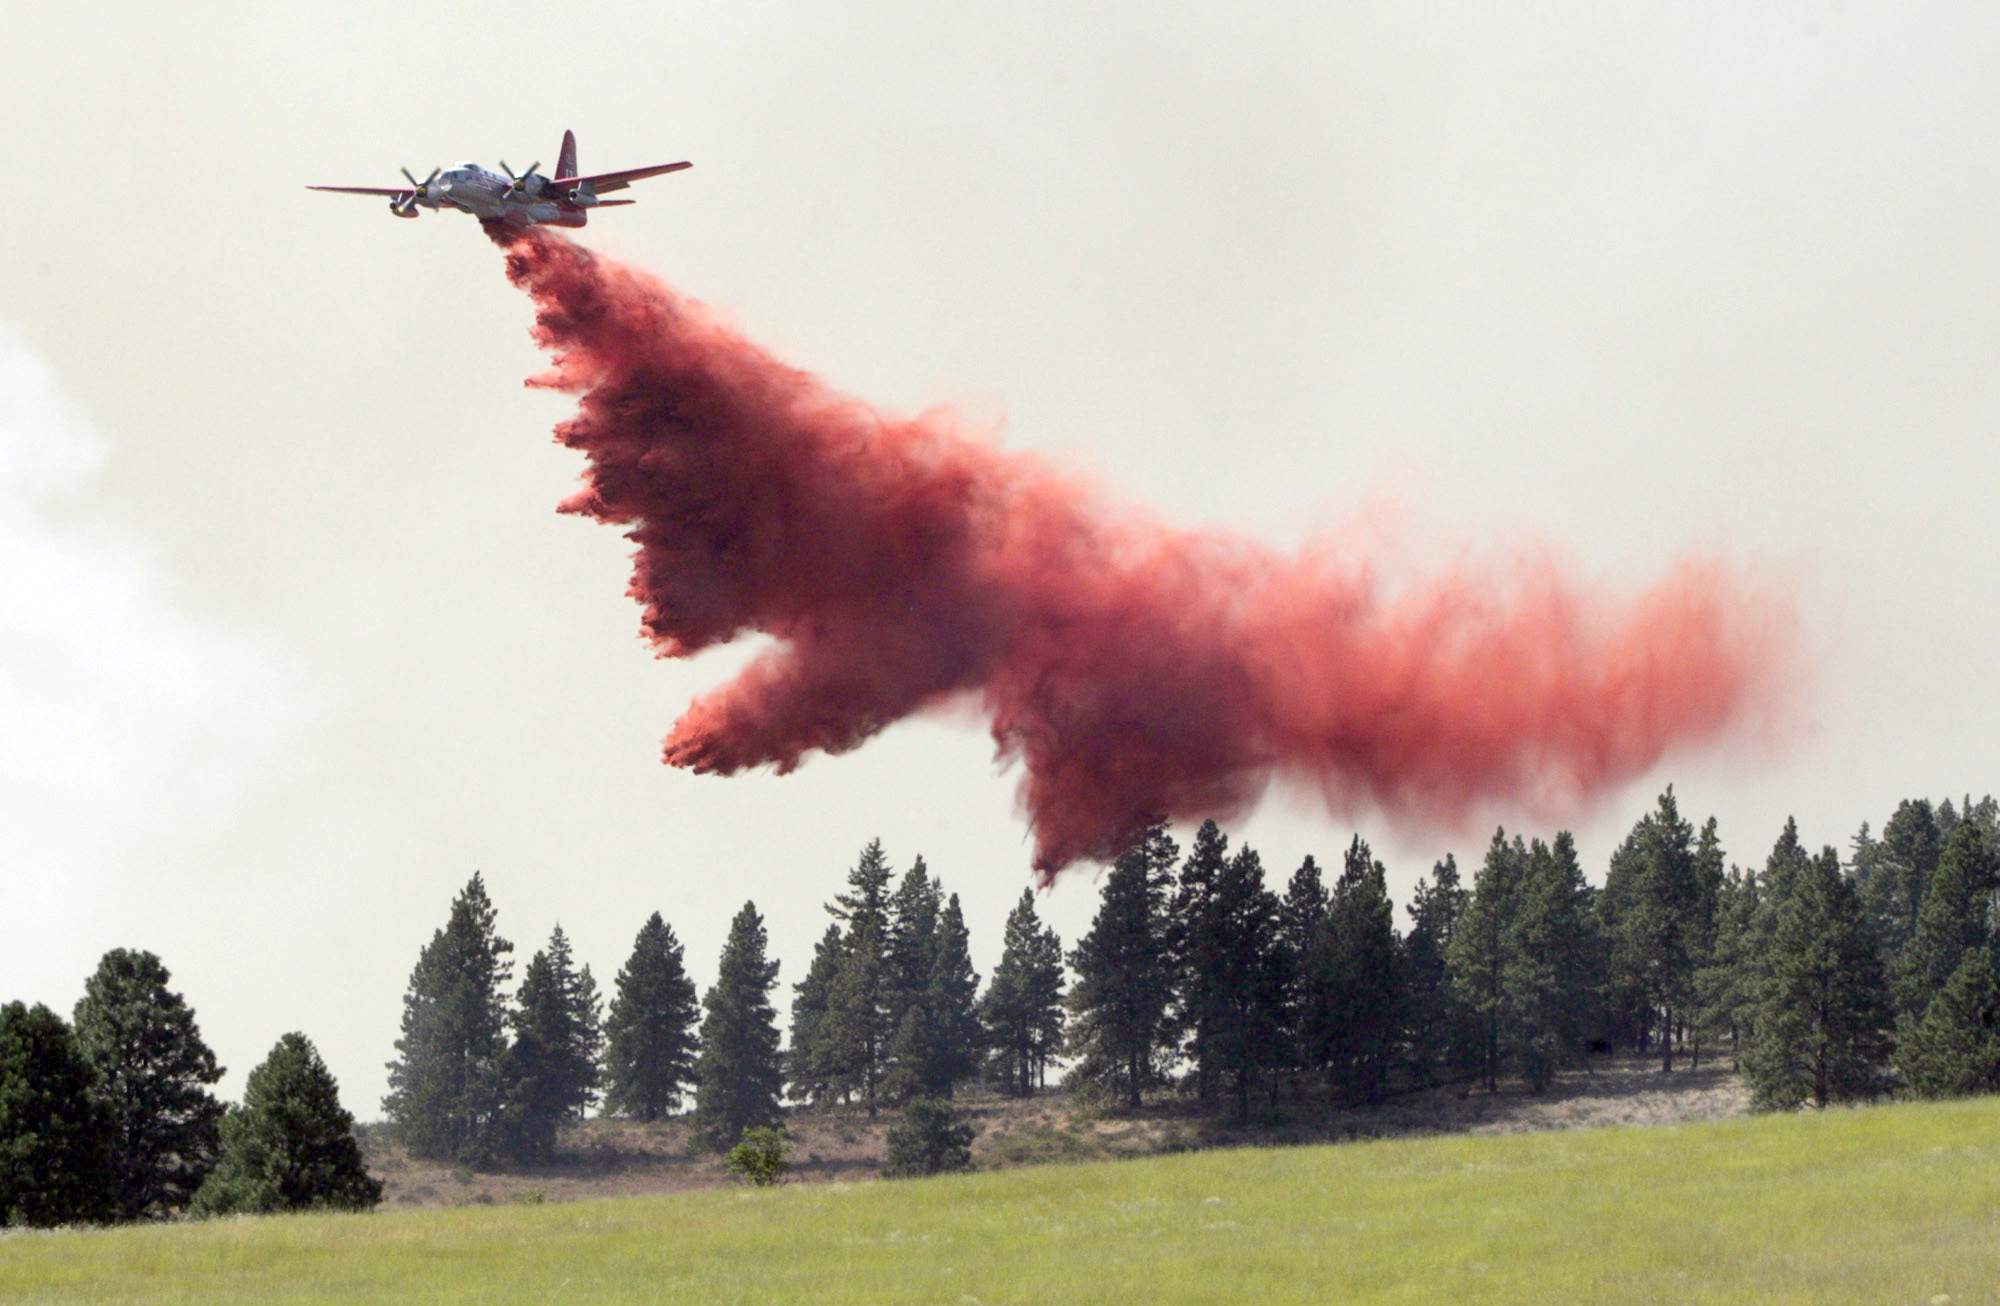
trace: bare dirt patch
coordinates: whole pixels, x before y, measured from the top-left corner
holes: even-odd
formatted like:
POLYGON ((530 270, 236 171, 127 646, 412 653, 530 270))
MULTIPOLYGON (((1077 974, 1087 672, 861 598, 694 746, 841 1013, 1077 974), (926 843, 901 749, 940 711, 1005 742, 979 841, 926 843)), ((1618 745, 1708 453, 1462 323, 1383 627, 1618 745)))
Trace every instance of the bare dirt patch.
MULTIPOLYGON (((1308 1094, 1282 1096, 1276 1108, 1254 1098, 1248 1123, 1237 1123, 1229 1103, 1210 1109, 1181 1096, 1163 1095, 1134 1112, 1079 1102, 1057 1091, 1021 1100, 978 1091, 959 1095, 958 1112, 979 1131, 973 1147, 974 1164, 982 1170, 1063 1161, 1123 1158, 1217 1146, 1276 1145, 1454 1133, 1497 1133, 1626 1125, 1656 1125, 1730 1117, 1748 1112, 1749 1089, 1724 1063, 1663 1074, 1654 1060, 1596 1059, 1590 1071, 1567 1074, 1540 1096, 1504 1082, 1497 1094, 1460 1084, 1407 1093, 1370 1107, 1341 1107, 1308 1094)), ((717 1153, 694 1149, 685 1117, 651 1124, 601 1119, 583 1121, 563 1131, 558 1159, 541 1167, 489 1172, 410 1158, 379 1125, 363 1130, 368 1167, 385 1182, 384 1209, 569 1200, 723 1186, 734 1182, 717 1153)), ((809 1183, 874 1178, 880 1171, 893 1111, 793 1110, 785 1122, 793 1144, 789 1181, 809 1183)))

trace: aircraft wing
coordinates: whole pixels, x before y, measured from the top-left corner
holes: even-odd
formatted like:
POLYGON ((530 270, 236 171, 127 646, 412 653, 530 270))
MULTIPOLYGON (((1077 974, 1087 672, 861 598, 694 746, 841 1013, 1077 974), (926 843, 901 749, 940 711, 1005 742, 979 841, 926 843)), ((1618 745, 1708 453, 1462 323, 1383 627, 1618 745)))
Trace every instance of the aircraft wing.
POLYGON ((407 187, 397 188, 355 187, 316 185, 308 185, 306 189, 344 193, 352 193, 379 196, 406 197, 414 194, 413 190, 407 187))
POLYGON ((682 170, 692 166, 691 162, 684 161, 674 163, 574 177, 553 178, 549 185, 564 190, 588 183, 596 193, 603 193, 626 188, 633 181, 682 170))

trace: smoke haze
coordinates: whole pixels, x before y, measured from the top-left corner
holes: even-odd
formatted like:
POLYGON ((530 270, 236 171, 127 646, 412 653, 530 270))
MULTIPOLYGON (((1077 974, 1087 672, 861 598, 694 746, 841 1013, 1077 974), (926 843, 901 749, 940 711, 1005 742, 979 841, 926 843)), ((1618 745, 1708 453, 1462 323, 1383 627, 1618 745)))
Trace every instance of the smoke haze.
POLYGON ((1369 558, 1329 540, 1289 555, 1229 533, 1176 529, 1036 456, 1003 450, 962 430, 950 411, 887 415, 772 357, 652 277, 540 229, 500 234, 510 279, 535 299, 535 338, 554 360, 531 384, 580 396, 556 438, 588 456, 583 486, 561 509, 624 527, 638 547, 630 590, 658 655, 681 658, 754 631, 774 642, 734 679, 698 698, 674 725, 663 746, 668 764, 725 775, 765 764, 789 772, 811 752, 843 753, 908 714, 967 699, 987 715, 1001 761, 1021 764, 1019 803, 1034 832, 1034 865, 1044 879, 1076 861, 1115 858, 1153 819, 1240 815, 1281 775, 1315 787, 1335 811, 1377 806, 1395 819, 1454 822, 1495 800, 1547 812, 1579 804, 1649 769, 1669 747, 1708 740, 1766 702, 1783 658, 1786 612, 1748 594, 1716 560, 1684 560, 1636 598, 1591 592, 1544 554, 1486 568, 1460 566, 1386 593, 1369 558))

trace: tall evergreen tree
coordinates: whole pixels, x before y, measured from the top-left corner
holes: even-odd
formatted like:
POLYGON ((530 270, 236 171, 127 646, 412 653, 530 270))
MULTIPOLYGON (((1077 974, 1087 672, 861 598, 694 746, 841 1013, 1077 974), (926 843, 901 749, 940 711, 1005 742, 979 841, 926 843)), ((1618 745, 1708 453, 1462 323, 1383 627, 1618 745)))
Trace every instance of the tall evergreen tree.
POLYGON ((1591 896, 1568 831, 1558 833, 1552 847, 1536 839, 1530 845, 1514 895, 1515 909, 1504 930, 1501 986, 1509 1019, 1508 1038, 1513 1056, 1533 1092, 1545 1091, 1559 1069, 1581 1062, 1597 986, 1591 896))
POLYGON ((1469 895, 1461 886, 1455 858, 1450 854, 1434 865, 1431 878, 1417 881, 1410 906, 1411 928, 1404 940, 1403 972, 1406 988, 1406 1034, 1411 1074, 1418 1084, 1435 1084, 1441 1072, 1463 1060, 1469 1044, 1465 1015, 1452 990, 1447 959, 1453 936, 1469 895))
POLYGON ((169 972, 151 952, 114 949, 103 957, 73 1012, 77 1048, 98 1074, 95 1092, 109 1109, 115 1125, 119 1215, 126 1219, 162 1218, 184 1210, 216 1158, 222 1105, 207 1089, 223 1075, 181 995, 168 991, 169 972))
POLYGON ((1969 949, 1918 1021, 1907 1028, 1895 1051, 1895 1063, 1913 1094, 1924 1099, 2000 1092, 2000 966, 1990 945, 1969 949))
POLYGON ((96 1093, 97 1075, 77 1047, 68 1024, 45 1006, 14 1001, 0 1008, 0 1225, 43 1227, 110 1220, 118 1214, 119 1176, 115 1160, 116 1126, 110 1110, 96 1093))
POLYGON ((510 1019, 516 1034, 500 1065, 503 1094, 501 1128, 504 1149, 517 1161, 540 1162, 554 1157, 559 1125, 579 1118, 595 1100, 601 1079, 600 1060, 603 1042, 597 989, 588 967, 576 968, 566 934, 557 924, 546 948, 536 953, 529 962, 510 1019))
POLYGON ((1864 904, 1881 946, 1883 960, 1893 974, 1900 972, 1901 951, 1914 934, 1926 888, 1944 847, 1938 831, 1935 810, 1927 799, 1903 800, 1885 825, 1873 861, 1872 873, 1864 883, 1869 895, 1864 904))
POLYGON ((1215 885, 1228 867, 1228 842, 1215 821, 1207 820, 1201 825, 1179 870, 1169 908, 1169 935, 1173 977, 1171 1027, 1192 1067, 1197 1098, 1205 1102, 1212 1100, 1217 1086, 1216 1059, 1213 1047, 1220 1026, 1227 1018, 1227 1001, 1213 982, 1224 964, 1222 953, 1227 944, 1214 902, 1215 885))
POLYGON ((1899 1014, 1912 1021, 1921 1015, 1969 951, 1993 941, 1988 907, 1995 889, 2000 887, 2000 864, 1975 825, 1953 821, 1955 827, 1927 878, 1912 932, 1901 951, 1894 973, 1894 990, 1899 1014))
POLYGON ((1935 809, 1935 825, 1940 851, 1948 844, 1961 819, 1950 798, 1946 797, 1935 809))
POLYGON ((795 986, 791 1012, 790 1041, 785 1060, 787 1078, 793 1097, 819 1105, 826 1103, 834 1094, 836 1048, 831 1045, 832 1030, 828 1018, 833 989, 846 953, 846 942, 839 922, 830 923, 815 949, 814 957, 804 978, 795 986))
POLYGON ((699 1010, 696 987, 685 970, 683 945, 657 911, 640 928, 630 958, 618 974, 606 1024, 606 1112, 651 1123, 678 1109, 685 1094, 693 1088, 696 1047, 695 1031, 699 1010))
POLYGON ((1859 897, 1841 870, 1838 854, 1830 847, 1790 877, 1776 881, 1767 903, 1774 918, 1766 975, 1742 1062, 1757 1107, 1786 1110, 1808 1101, 1816 1105, 1875 1096, 1885 1089, 1891 1018, 1886 980, 1859 897))
POLYGON ((1611 930, 1610 949, 1613 983, 1636 1009, 1638 1045, 1643 1052, 1656 1037, 1664 1071, 1672 1071, 1676 1025, 1685 1020, 1693 1000, 1693 978, 1697 962, 1701 896, 1692 826, 1681 817, 1671 785, 1660 797, 1656 810, 1640 820, 1612 858, 1604 895, 1611 930))
POLYGON ((832 1089, 845 1100, 859 1100, 874 1116, 889 1042, 895 1031, 889 1023, 892 988, 886 951, 892 926, 889 885, 893 873, 878 840, 869 842, 848 877, 849 892, 839 895, 829 911, 846 926, 841 962, 827 991, 827 1007, 816 1034, 824 1056, 824 1069, 832 1089))
POLYGON ((337 1083, 306 1035, 288 1032, 247 1079, 243 1104, 229 1110, 221 1126, 221 1158, 195 1196, 191 1210, 197 1215, 315 1210, 370 1210, 380 1202, 383 1185, 367 1173, 351 1115, 339 1102, 337 1083))
POLYGON ((704 997, 705 1016, 699 1039, 695 1116, 697 1137, 718 1150, 734 1145, 745 1128, 778 1126, 782 1119, 778 1098, 784 1081, 776 1017, 768 996, 776 981, 779 963, 766 960, 767 932, 753 903, 747 902, 735 917, 720 957, 717 980, 704 997))
POLYGON ((1168 1012, 1173 982, 1166 901, 1168 878, 1179 850, 1162 825, 1150 828, 1142 844, 1121 855, 1106 878, 1101 903, 1091 926, 1068 959, 1076 979, 1069 995, 1068 1049, 1076 1061, 1070 1076, 1075 1083, 1100 1085, 1122 1094, 1129 1106, 1138 1107, 1142 1092, 1156 1082, 1168 1040, 1168 1012))
POLYGON ((1216 939, 1217 971, 1209 977, 1221 1019, 1217 1021, 1208 1047, 1217 1073, 1233 1090, 1239 1119, 1247 1120, 1251 1088, 1268 1080, 1275 1095, 1278 1074, 1293 1064, 1293 1043, 1286 1000, 1288 969, 1281 947, 1282 910, 1280 901, 1265 885, 1259 855, 1246 845, 1231 858, 1214 884, 1211 913, 1216 939))
POLYGON ((1700 975, 1714 964, 1720 925, 1719 914, 1727 875, 1725 855, 1720 843, 1717 820, 1711 815, 1698 834, 1694 856, 1694 906, 1688 929, 1688 974, 1683 988, 1684 1026, 1689 1034, 1690 1068, 1698 1070, 1706 1025, 1700 975))
POLYGON ((943 893, 939 881, 929 875, 923 858, 918 856, 889 901, 883 958, 883 992, 884 1026, 893 1038, 911 1008, 919 1001, 930 983, 943 893))
POLYGON ((1878 903, 1886 894, 1881 882, 1887 873, 1882 843, 1871 832, 1870 823, 1864 820, 1851 840, 1847 870, 1880 941, 1884 937, 1876 913, 1878 903))
POLYGON ((1508 958, 1507 939, 1528 852, 1518 835, 1510 844, 1503 829, 1497 827, 1446 949, 1453 998, 1466 1015, 1472 1032, 1473 1061, 1487 1091, 1495 1093, 1506 1050, 1503 1038, 1511 1029, 1504 975, 1508 958))
POLYGON ((1404 1008, 1400 943, 1396 934, 1383 864, 1373 858, 1370 846, 1356 834, 1307 961, 1311 1003, 1306 1026, 1312 1063, 1325 1069, 1330 1085, 1338 1095, 1360 1102, 1379 1102, 1399 1052, 1404 1008))
POLYGON ((956 893, 938 910, 930 944, 926 983, 905 1006, 903 1019, 889 1047, 883 1087, 886 1097, 899 1103, 919 1098, 951 1099, 956 1085, 977 1072, 979 1052, 984 1040, 977 1013, 976 995, 978 979, 970 960, 968 935, 956 893))
POLYGON ((1698 1022, 1719 1038, 1728 1038, 1733 1059, 1740 1069, 1740 1047, 1759 993, 1759 980, 1756 926, 1760 905, 1757 877, 1732 866, 1717 896, 1715 933, 1706 964, 1697 971, 1695 986, 1698 1022))
POLYGON ((1289 880, 1281 903, 1277 942, 1278 959, 1283 971, 1283 1022, 1287 1042, 1283 1068, 1290 1073, 1305 1069, 1310 1060, 1307 1045, 1307 1014, 1311 1007, 1307 974, 1312 943, 1326 914, 1330 897, 1315 859, 1307 854, 1289 880))
POLYGON ((979 1007, 991 1052, 988 1072, 1004 1093, 1024 1097, 1034 1093, 1038 1074, 1060 1048, 1063 1029, 1061 943, 1052 930, 1042 925, 1035 910, 1033 890, 1027 888, 1005 923, 1002 955, 979 1007))
POLYGON ((499 1062, 506 1049, 506 1003, 502 988, 511 973, 511 944, 495 932, 496 913, 477 871, 452 904, 448 922, 422 950, 406 991, 397 1060, 388 1064, 390 1089, 383 1106, 414 1157, 484 1163, 492 1158, 497 1141, 492 1132, 503 1096, 499 1062))
POLYGON ((1798 883, 1812 867, 1813 859, 1800 838, 1794 818, 1788 817, 1779 837, 1766 861, 1759 886, 1762 899, 1774 912, 1779 902, 1788 899, 1798 883))
POLYGON ((1975 803, 1968 793, 1961 814, 1961 820, 1977 828, 1989 849, 2000 855, 2000 800, 1988 793, 1975 803))
POLYGON ((842 1100, 860 1102, 872 1119, 878 1108, 882 1075, 886 1068, 888 1045, 894 1033, 888 1027, 884 996, 883 943, 880 924, 870 921, 860 924, 849 933, 840 966, 828 993, 828 1009, 820 1033, 831 1084, 842 1100))
POLYGON ((1735 943, 1738 965, 1726 981, 1734 1005, 1735 1059, 1740 1069, 1754 1039, 1755 1024, 1775 983, 1774 955, 1780 904, 1789 900, 1812 869, 1813 860, 1799 837, 1795 820, 1788 817, 1760 874, 1744 874, 1746 901, 1737 904, 1743 931, 1735 943))

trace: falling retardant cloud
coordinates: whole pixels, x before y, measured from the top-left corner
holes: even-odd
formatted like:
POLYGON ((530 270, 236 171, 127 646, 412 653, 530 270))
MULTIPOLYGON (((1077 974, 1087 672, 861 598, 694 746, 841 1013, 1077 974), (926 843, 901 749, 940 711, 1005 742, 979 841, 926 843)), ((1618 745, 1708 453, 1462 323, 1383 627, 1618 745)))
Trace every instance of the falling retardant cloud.
POLYGON ((10 969, 40 940, 58 936, 54 920, 113 906, 91 891, 134 869, 151 872, 187 832, 216 828, 260 777, 268 777, 280 745, 304 721, 308 710, 295 675, 267 643, 192 614, 153 548, 120 521, 90 506, 88 487, 107 456, 104 444, 59 391, 49 367, 12 332, 0 325, 0 834, 11 920, 33 936, 7 937, 10 969))
POLYGON ((774 641, 735 678, 695 700, 665 740, 667 763, 726 774, 766 764, 788 772, 811 752, 841 753, 911 713, 970 699, 986 713, 1001 760, 1021 764, 1019 802, 1034 831, 1034 865, 1045 880, 1075 861, 1114 858, 1154 819, 1240 815, 1278 775, 1314 787, 1335 811, 1375 806, 1394 820, 1457 822, 1482 803, 1517 803, 1545 813, 1579 805, 1650 768, 1670 747, 1709 740, 1771 705, 1789 658, 1787 603, 1748 591, 1718 559, 1686 558, 1633 597, 1595 592, 1542 551, 1387 587, 1377 561, 1331 539, 1289 555, 1230 533, 1176 529, 1037 456, 1007 451, 964 431, 950 411, 887 415, 772 357, 649 275, 539 230, 497 233, 511 279, 534 297, 537 339, 554 363, 530 384, 578 394, 579 408, 555 433, 589 458, 583 488, 561 508, 626 528, 638 547, 630 588, 658 654, 678 658, 755 631, 774 641))

